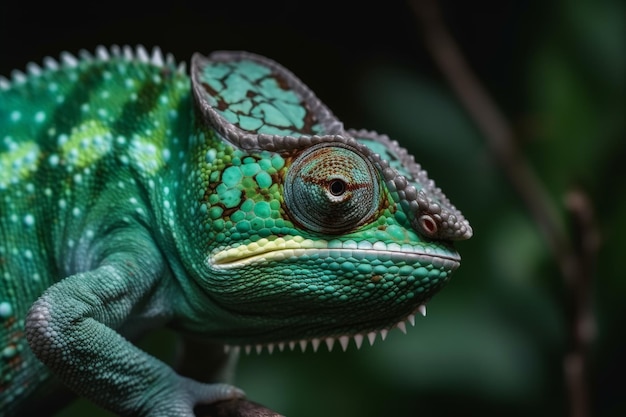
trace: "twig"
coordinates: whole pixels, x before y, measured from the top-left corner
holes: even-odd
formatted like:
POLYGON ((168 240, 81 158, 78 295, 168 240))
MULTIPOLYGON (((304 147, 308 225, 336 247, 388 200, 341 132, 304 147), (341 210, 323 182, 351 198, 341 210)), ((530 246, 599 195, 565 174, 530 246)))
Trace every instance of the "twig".
MULTIPOLYGON (((462 103, 483 134, 496 158, 539 226, 552 251, 558 259, 564 260, 567 244, 563 226, 560 222, 555 208, 540 182, 528 165, 520 156, 512 130, 494 102, 486 92, 467 64, 455 42, 443 23, 436 1, 430 0, 412 0, 411 5, 423 28, 426 45, 435 61, 462 103)), ((572 268, 566 260, 561 265, 562 270, 572 268)))
POLYGON ((265 407, 254 402, 248 401, 244 399, 239 399, 237 400, 233 400, 220 402, 208 405, 201 405, 196 407, 195 412, 196 416, 201 417, 283 417, 283 416, 265 407))
POLYGON ((598 246, 598 239, 590 203, 581 190, 569 193, 566 204, 573 227, 572 239, 566 232, 552 200, 539 179, 519 152, 513 131, 500 111, 467 64, 460 50, 444 24, 436 0, 411 0, 410 4, 422 27, 425 42, 434 60, 458 97, 483 134, 496 159, 537 224, 559 267, 567 290, 571 310, 570 347, 564 362, 564 371, 569 394, 571 417, 588 417, 589 403, 587 381, 587 350, 594 336, 594 321, 590 305, 591 283, 598 246))
POLYGON ((586 382, 589 372, 587 360, 591 344, 595 337, 596 332, 595 321, 591 304, 592 280, 595 269, 596 257, 600 244, 600 239, 595 222, 592 207, 587 195, 580 190, 572 190, 567 194, 565 202, 571 220, 574 240, 577 244, 573 247, 578 263, 578 268, 574 271, 574 275, 566 283, 571 318, 569 331, 570 337, 570 350, 564 358, 564 369, 570 400, 571 417, 587 417, 589 408, 589 395, 586 382))

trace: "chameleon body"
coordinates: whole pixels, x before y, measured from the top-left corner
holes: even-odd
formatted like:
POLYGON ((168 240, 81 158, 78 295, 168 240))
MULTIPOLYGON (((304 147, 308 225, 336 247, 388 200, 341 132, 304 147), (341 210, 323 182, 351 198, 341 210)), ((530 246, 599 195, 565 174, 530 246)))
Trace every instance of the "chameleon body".
POLYGON ((347 130, 296 76, 269 59, 245 52, 220 52, 192 58, 190 73, 156 48, 150 55, 144 48, 98 48, 94 54, 64 55, 0 80, 0 416, 18 415, 47 382, 54 381, 120 415, 192 417, 194 405, 242 396, 242 391, 219 380, 230 360, 240 346, 246 351, 326 344, 330 350, 337 339, 344 349, 352 338, 357 346, 409 321, 448 280, 461 261, 451 242, 471 237, 470 225, 407 152, 388 137, 373 132, 347 130), (190 346, 208 345, 201 358, 214 372, 196 380, 179 375, 169 366, 131 344, 141 335, 164 325, 179 331, 190 346))

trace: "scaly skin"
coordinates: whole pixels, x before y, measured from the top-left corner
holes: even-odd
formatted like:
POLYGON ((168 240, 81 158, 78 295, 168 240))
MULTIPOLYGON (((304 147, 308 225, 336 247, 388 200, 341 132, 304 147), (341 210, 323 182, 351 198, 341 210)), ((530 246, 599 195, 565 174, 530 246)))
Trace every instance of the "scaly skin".
MULTIPOLYGON (((11 81, 0 78, 0 347, 0 416, 16 415, 52 373, 72 390, 121 415, 192 417, 193 405, 244 395, 237 388, 221 383, 206 383, 185 378, 130 343, 140 335, 159 326, 170 326, 196 341, 257 349, 300 345, 341 342, 343 349, 351 336, 357 343, 405 324, 449 279, 461 260, 450 242, 471 237, 470 225, 405 151, 387 137, 372 132, 347 130, 294 75, 270 60, 247 53, 213 53, 209 58, 193 56, 190 76, 156 50, 150 58, 143 49, 113 48, 78 58, 65 54, 60 61, 46 60, 44 69, 31 65, 27 74, 15 73, 11 81)), ((226 367, 226 356, 199 358, 226 367)), ((219 379, 218 372, 206 380, 219 379)))

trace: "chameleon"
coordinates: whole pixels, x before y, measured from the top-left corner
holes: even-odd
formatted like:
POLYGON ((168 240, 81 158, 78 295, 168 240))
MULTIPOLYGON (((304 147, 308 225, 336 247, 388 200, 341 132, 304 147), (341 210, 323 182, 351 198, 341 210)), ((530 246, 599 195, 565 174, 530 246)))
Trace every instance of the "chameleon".
POLYGON ((244 392, 231 383, 238 352, 264 351, 340 345, 344 351, 352 340, 358 348, 366 338, 370 345, 396 327, 404 332, 435 294, 448 283, 461 261, 453 242, 471 238, 472 226, 400 143, 374 131, 347 129, 300 79, 273 60, 245 51, 217 51, 206 56, 194 53, 189 66, 156 48, 150 51, 142 46, 99 46, 92 52, 64 53, 0 79, 0 416, 18 416, 60 385, 121 416, 193 416, 194 405, 244 397, 244 392), (200 377, 183 376, 176 368, 139 348, 134 342, 152 330, 167 327, 181 336, 183 364, 195 351, 200 377))

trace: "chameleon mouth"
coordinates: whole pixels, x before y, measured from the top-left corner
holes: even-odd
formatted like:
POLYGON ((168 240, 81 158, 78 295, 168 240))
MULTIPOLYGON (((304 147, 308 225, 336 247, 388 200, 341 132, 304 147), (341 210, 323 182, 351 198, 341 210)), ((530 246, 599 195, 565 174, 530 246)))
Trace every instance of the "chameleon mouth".
POLYGON ((330 353, 338 341, 344 353, 350 344, 350 340, 354 340, 354 344, 358 350, 363 344, 364 339, 368 340, 371 347, 379 336, 382 342, 386 339, 389 331, 396 328, 406 335, 407 331, 407 323, 415 327, 415 317, 417 313, 426 316, 426 304, 420 304, 413 312, 392 326, 387 328, 349 335, 332 336, 320 338, 304 339, 293 340, 271 343, 237 345, 225 344, 224 349, 225 353, 233 352, 237 354, 243 350, 247 354, 254 352, 261 354, 265 349, 271 355, 277 348, 281 353, 287 348, 293 352, 298 345, 304 354, 310 343, 313 352, 317 352, 320 345, 325 344, 330 353))
POLYGON ((369 242, 312 240, 295 236, 287 238, 279 237, 272 239, 264 238, 249 244, 221 250, 210 255, 207 261, 210 266, 221 269, 230 269, 243 267, 251 264, 275 261, 291 260, 305 257, 330 258, 348 255, 356 260, 366 260, 375 256, 376 259, 421 264, 431 264, 436 267, 452 271, 460 265, 460 256, 455 252, 443 247, 437 248, 426 247, 407 244, 401 245, 393 243, 389 244, 378 242, 373 244, 369 242))

